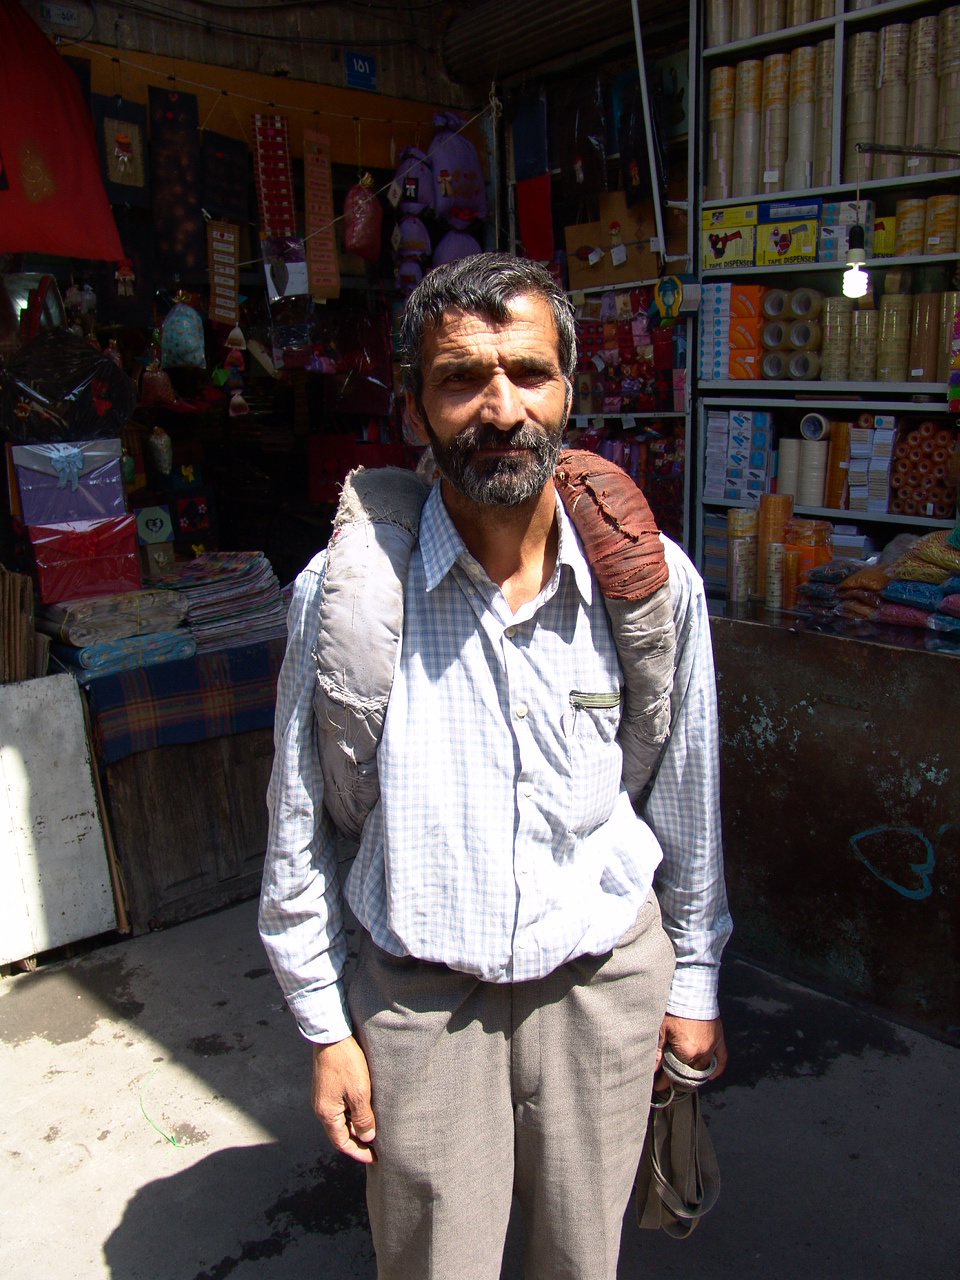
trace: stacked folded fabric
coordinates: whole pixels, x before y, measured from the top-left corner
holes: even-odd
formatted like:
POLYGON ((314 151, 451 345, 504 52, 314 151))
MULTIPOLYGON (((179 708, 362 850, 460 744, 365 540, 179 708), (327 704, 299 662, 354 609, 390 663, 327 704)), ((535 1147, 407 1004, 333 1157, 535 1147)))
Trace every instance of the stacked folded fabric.
POLYGON ((59 642, 80 648, 161 632, 170 632, 184 621, 187 610, 187 600, 179 592, 167 590, 146 590, 63 602, 43 607, 36 625, 59 642))
POLYGON ((178 565, 175 569, 156 580, 157 585, 177 590, 187 601, 186 622, 199 653, 286 636, 286 608, 281 596, 280 585, 269 562, 261 552, 210 552, 178 565))
POLYGON ((99 676, 115 674, 144 666, 193 657, 197 645, 188 630, 181 628, 175 631, 158 632, 79 647, 57 644, 52 645, 52 652, 56 658, 73 672, 80 684, 85 684, 99 676))

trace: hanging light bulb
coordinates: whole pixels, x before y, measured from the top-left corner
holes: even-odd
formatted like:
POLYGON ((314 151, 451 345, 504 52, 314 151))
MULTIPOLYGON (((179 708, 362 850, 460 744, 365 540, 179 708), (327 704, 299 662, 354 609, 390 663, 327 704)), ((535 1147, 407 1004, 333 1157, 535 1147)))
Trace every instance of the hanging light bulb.
POLYGON ((856 223, 850 227, 846 260, 846 269, 843 276, 842 286, 843 294, 849 298, 856 299, 865 296, 869 283, 868 275, 863 268, 866 258, 864 247, 865 233, 862 225, 856 223))

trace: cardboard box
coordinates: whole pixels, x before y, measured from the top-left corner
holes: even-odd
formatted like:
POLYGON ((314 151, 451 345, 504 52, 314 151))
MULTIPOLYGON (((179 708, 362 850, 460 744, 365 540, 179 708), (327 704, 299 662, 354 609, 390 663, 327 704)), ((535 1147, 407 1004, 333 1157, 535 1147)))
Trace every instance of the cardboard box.
POLYGON ((759 349, 761 345, 761 332, 765 323, 762 317, 750 319, 731 317, 729 324, 729 340, 731 349, 759 349))
POLYGON ((704 232, 738 227, 755 226, 758 221, 758 204, 702 210, 701 227, 704 232))
MULTIPOLYGON (((821 224, 819 236, 819 261, 844 263, 849 246, 849 234, 852 227, 848 224, 839 224, 829 225, 821 224)), ((874 257, 874 235, 872 227, 864 233, 864 250, 867 258, 874 257)))
POLYGON ((756 228, 748 226, 717 230, 704 231, 701 243, 701 263, 704 270, 754 265, 756 242, 756 228))
POLYGON ((764 352, 760 350, 732 350, 730 354, 728 378, 733 379, 739 379, 756 380, 761 378, 761 365, 764 352))
POLYGON ((733 285, 730 296, 730 315, 742 318, 752 319, 762 317, 762 302, 767 289, 764 285, 733 285))
POLYGON ((814 221, 794 222, 775 222, 760 225, 757 230, 756 264, 761 265, 793 264, 817 261, 818 222, 814 221))
POLYGON ((824 202, 822 206, 821 221, 827 225, 851 225, 859 223, 867 230, 873 226, 874 220, 874 204, 872 200, 846 200, 848 201, 824 202))
POLYGON ((817 198, 762 202, 758 204, 758 225, 779 222, 820 221, 823 201, 817 198))
POLYGON ((23 524, 32 526, 101 519, 126 514, 126 499, 120 462, 121 444, 119 438, 64 443, 40 443, 12 446, 11 455, 16 475, 23 524))
POLYGON ((66 522, 28 528, 35 563, 40 599, 45 604, 141 589, 140 563, 137 552, 136 522, 133 514, 99 520, 66 522))
POLYGON ((600 217, 598 222, 578 224, 564 229, 569 284, 570 290, 631 283, 658 278, 660 266, 659 257, 650 251, 649 242, 656 234, 651 203, 645 201, 628 209, 623 191, 602 194, 599 199, 600 217), (618 237, 625 251, 624 261, 618 266, 612 262, 610 251, 618 237), (597 249, 601 250, 601 257, 592 265, 587 259, 597 249))
POLYGON ((893 256, 895 251, 896 229, 896 219, 894 215, 884 215, 874 221, 874 230, 873 253, 875 257, 888 256, 893 256))

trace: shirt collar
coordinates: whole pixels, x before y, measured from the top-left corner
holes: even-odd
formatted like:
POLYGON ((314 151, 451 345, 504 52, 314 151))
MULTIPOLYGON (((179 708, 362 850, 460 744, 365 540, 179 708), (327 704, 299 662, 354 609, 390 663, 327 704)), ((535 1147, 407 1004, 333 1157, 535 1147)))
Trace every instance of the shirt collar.
MULTIPOLYGON (((432 591, 443 579, 460 558, 464 564, 472 558, 455 527, 442 499, 441 487, 438 481, 432 488, 423 509, 419 531, 419 545, 424 567, 427 592, 432 591)), ((554 580, 557 580, 561 566, 568 565, 573 575, 575 583, 585 605, 589 607, 593 600, 593 579, 579 539, 558 495, 556 495, 557 514, 559 523, 559 539, 557 569, 554 580)))

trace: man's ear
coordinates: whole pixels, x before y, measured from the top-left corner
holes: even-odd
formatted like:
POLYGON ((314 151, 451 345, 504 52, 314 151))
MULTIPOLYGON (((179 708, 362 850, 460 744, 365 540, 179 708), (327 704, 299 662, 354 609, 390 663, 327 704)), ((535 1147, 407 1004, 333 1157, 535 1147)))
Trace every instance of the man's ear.
POLYGON ((430 444, 429 437, 425 428, 423 415, 417 405, 415 398, 409 390, 404 390, 403 397, 403 411, 407 424, 419 440, 424 444, 430 444))

